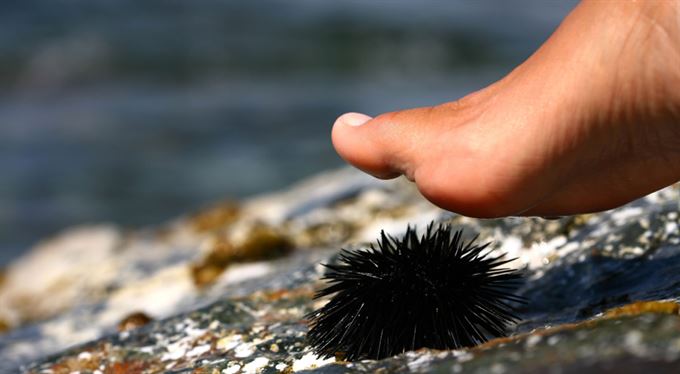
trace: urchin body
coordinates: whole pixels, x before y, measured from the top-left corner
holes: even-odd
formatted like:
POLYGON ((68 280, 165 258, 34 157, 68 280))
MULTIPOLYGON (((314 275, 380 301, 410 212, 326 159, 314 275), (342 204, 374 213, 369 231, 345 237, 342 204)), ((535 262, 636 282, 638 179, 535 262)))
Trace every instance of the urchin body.
POLYGON ((454 231, 446 224, 434 229, 432 223, 420 238, 410 226, 402 239, 395 239, 382 233, 377 245, 364 250, 342 252, 338 264, 327 265, 328 271, 324 277, 330 285, 318 292, 316 297, 333 296, 326 305, 309 315, 310 323, 309 340, 317 353, 327 358, 340 353, 346 360, 366 359, 379 359, 417 348, 451 349, 476 345, 486 341, 489 336, 503 336, 508 324, 518 321, 512 304, 524 301, 511 293, 522 277, 518 271, 499 267, 510 261, 501 256, 493 257, 484 252, 489 243, 477 246, 474 239, 466 243, 462 239, 462 231, 454 231))

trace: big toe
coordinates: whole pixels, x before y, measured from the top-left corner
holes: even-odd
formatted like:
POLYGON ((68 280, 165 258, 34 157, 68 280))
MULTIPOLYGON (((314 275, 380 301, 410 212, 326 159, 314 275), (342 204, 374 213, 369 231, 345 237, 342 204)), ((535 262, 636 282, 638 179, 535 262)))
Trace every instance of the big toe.
POLYGON ((422 112, 427 109, 413 109, 404 111, 388 113, 373 118, 359 113, 345 113, 335 121, 332 132, 332 138, 333 144, 340 156, 348 162, 358 168, 379 178, 393 178, 403 174, 408 178, 412 179, 419 152, 415 152, 418 132, 412 130, 423 123, 422 112))

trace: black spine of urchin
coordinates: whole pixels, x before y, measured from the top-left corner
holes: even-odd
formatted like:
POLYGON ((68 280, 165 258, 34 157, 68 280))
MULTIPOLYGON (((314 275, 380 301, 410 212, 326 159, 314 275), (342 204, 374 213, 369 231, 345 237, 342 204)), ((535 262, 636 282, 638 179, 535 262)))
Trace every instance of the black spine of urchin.
POLYGON ((316 294, 315 298, 333 295, 327 304, 307 316, 310 322, 309 341, 317 354, 324 357, 340 356, 350 361, 362 359, 379 359, 419 348, 452 349, 476 345, 485 342, 490 337, 504 336, 509 325, 518 321, 514 305, 525 302, 524 298, 512 294, 523 278, 519 271, 500 267, 513 260, 502 256, 492 257, 485 250, 489 244, 477 245, 474 238, 466 243, 462 238, 462 230, 455 231, 448 225, 440 225, 435 230, 432 222, 423 236, 418 237, 414 228, 408 227, 403 238, 397 239, 382 232, 376 247, 354 251, 342 250, 337 264, 329 264, 324 279, 330 284, 316 294))

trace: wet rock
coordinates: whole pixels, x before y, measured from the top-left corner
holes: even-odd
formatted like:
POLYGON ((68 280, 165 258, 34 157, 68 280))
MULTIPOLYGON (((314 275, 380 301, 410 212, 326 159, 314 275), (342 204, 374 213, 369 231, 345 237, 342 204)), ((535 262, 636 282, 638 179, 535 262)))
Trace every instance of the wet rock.
POLYGON ((4 280, 0 286, 0 317, 13 326, 18 326, 52 317, 70 308, 70 306, 83 300, 98 298, 116 277, 117 262, 114 255, 122 240, 122 233, 113 226, 101 225, 100 226, 82 227, 71 229, 54 238, 40 243, 29 253, 10 266, 4 274, 4 280))
POLYGON ((402 180, 382 182, 348 169, 323 174, 284 191, 239 202, 238 214, 232 217, 224 212, 207 215, 201 228, 196 227, 196 217, 181 218, 158 227, 126 232, 111 226, 86 228, 68 232, 39 246, 7 269, 5 282, 0 287, 0 317, 14 328, 0 336, 0 372, 10 372, 23 363, 25 371, 179 372, 188 371, 211 373, 302 371, 334 373, 345 372, 547 372, 581 373, 641 369, 664 373, 678 365, 680 320, 675 302, 680 298, 680 189, 673 186, 617 209, 603 213, 549 220, 535 218, 473 219, 441 211, 422 199, 412 185, 402 180), (321 285, 322 263, 332 262, 341 247, 355 248, 375 239, 381 229, 398 236, 410 222, 422 229, 432 219, 464 228, 467 239, 479 233, 481 242, 492 241, 492 251, 505 252, 517 259, 508 265, 525 270, 528 279, 518 292, 530 301, 518 311, 523 320, 509 331, 510 336, 478 347, 449 351, 418 350, 377 361, 345 362, 340 359, 321 360, 312 353, 305 339, 307 325, 303 315, 321 305, 311 297, 321 285), (116 331, 121 316, 142 310, 156 319, 131 331, 116 331), (218 263, 214 273, 197 282, 193 267, 218 263), (268 234, 253 234, 256 227, 264 228, 268 234))

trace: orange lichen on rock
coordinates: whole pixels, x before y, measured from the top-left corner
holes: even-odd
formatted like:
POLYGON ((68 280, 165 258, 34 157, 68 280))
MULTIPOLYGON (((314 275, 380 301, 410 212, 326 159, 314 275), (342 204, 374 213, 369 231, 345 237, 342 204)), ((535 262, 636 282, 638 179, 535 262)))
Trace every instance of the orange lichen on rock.
POLYGON ((250 230, 243 240, 235 244, 223 238, 216 239, 207 255, 201 260, 191 266, 191 272, 194 283, 198 286, 204 286, 213 283, 228 266, 233 263, 264 260, 281 256, 289 253, 293 246, 291 241, 285 236, 271 227, 263 225, 255 225, 250 230))
POLYGON ((99 370, 102 360, 99 353, 84 351, 77 356, 70 356, 52 366, 52 372, 56 374, 65 374, 74 372, 78 372, 99 370))
POLYGON ((486 349, 506 343, 510 343, 518 340, 525 339, 530 336, 549 336, 562 331, 569 330, 573 330, 586 327, 591 328, 606 319, 623 317, 636 316, 647 313, 667 314, 676 315, 680 314, 680 304, 673 301, 638 301, 618 307, 612 308, 604 312, 602 316, 578 322, 570 323, 566 323, 556 326, 536 330, 529 333, 524 333, 511 336, 494 339, 473 348, 476 351, 486 349))
POLYGON ((132 330, 138 328, 147 324, 154 319, 143 312, 133 312, 125 317, 118 323, 117 328, 120 332, 132 330))
MULTIPOLYGON (((122 356, 120 351, 108 344, 99 344, 61 358, 59 361, 50 366, 48 370, 55 374, 68 374, 76 372, 100 372, 113 374, 155 372, 162 372, 165 365, 155 360, 136 359, 122 356)), ((30 373, 39 373, 36 371, 27 371, 30 373)))
MULTIPOLYGON (((119 374, 144 373, 149 368, 148 364, 142 361, 126 361, 122 362, 118 362, 114 363, 108 367, 106 373, 119 374)), ((160 368, 155 368, 153 369, 160 370, 160 368)))
POLYGON ((645 313, 676 314, 680 314, 680 305, 673 301, 640 301, 632 303, 623 306, 607 310, 604 314, 604 318, 611 318, 625 316, 633 316, 645 313))
POLYGON ((240 207, 235 203, 231 201, 227 201, 218 204, 215 206, 195 214, 190 219, 191 224, 195 230, 201 232, 216 231, 234 222, 239 217, 240 211, 240 207))

